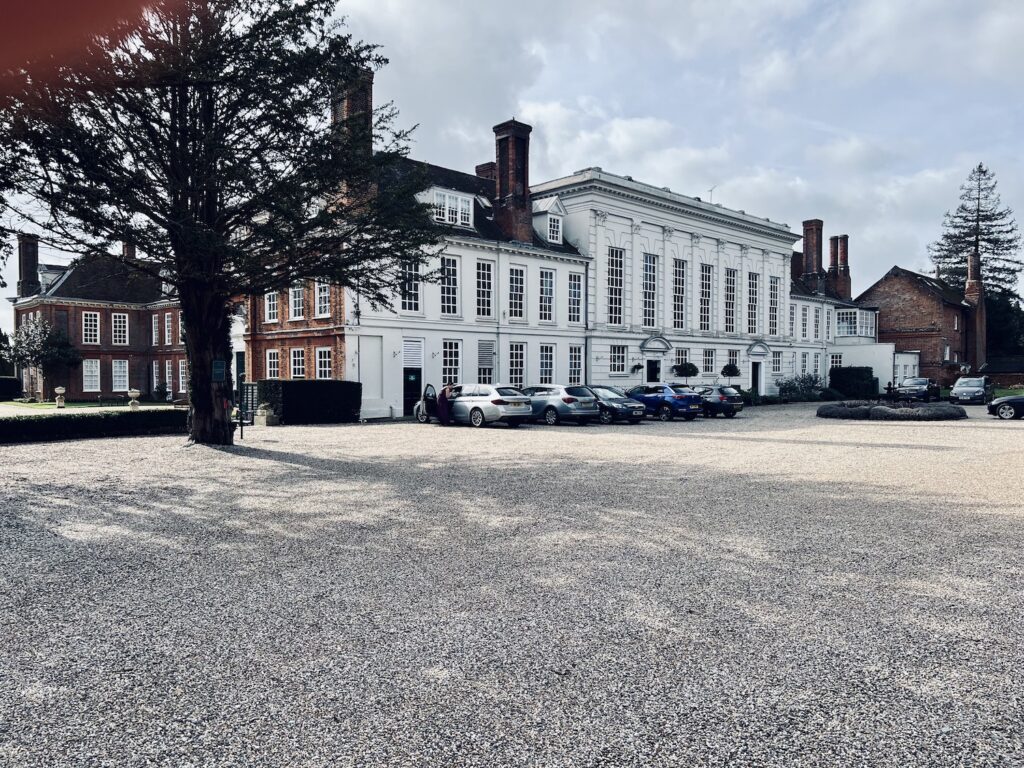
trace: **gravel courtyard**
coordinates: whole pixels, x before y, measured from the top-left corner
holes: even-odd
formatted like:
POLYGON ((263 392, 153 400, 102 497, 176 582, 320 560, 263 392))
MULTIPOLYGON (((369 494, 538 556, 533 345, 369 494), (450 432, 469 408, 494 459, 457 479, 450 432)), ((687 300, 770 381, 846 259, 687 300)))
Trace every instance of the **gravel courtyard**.
POLYGON ((180 438, 141 438, 0 448, 0 766, 373 766, 1024 765, 1024 423, 991 420, 977 407, 960 423, 840 423, 815 419, 809 406, 751 409, 740 418, 608 427, 445 428, 408 423, 246 430, 245 441, 228 450, 186 446, 180 438))

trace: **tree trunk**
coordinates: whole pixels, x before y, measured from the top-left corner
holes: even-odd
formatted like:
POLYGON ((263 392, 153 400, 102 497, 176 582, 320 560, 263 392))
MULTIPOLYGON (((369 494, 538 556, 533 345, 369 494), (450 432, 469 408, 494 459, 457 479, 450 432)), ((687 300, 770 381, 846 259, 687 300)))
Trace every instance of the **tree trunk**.
POLYGON ((229 362, 231 356, 230 333, 230 313, 227 299, 211 290, 193 290, 183 298, 182 307, 186 346, 189 362, 190 440, 198 444, 233 445, 233 433, 231 421, 232 394, 233 390, 229 362), (214 381, 214 372, 218 361, 223 363, 223 381, 214 381))

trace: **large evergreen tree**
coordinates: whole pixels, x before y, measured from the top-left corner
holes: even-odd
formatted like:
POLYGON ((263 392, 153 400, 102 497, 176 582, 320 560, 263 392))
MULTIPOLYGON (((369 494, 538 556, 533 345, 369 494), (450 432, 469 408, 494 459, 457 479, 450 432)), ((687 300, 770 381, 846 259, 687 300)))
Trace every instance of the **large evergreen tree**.
MULTIPOLYGON (((336 109, 339 97, 366 82, 366 73, 385 63, 373 47, 354 40, 332 18, 338 0, 152 0, 139 20, 123 22, 86 42, 76 60, 29 60, 0 74, 0 214, 10 213, 40 233, 44 242, 81 254, 105 252, 122 259, 117 242, 130 243, 145 258, 127 261, 134 268, 160 278, 181 303, 190 371, 193 441, 220 444, 231 443, 228 402, 233 382, 214 380, 215 362, 230 358, 230 304, 238 297, 283 288, 300 279, 319 278, 357 288, 371 303, 382 303, 399 279, 401 263, 425 259, 425 247, 438 238, 415 194, 421 180, 401 172, 406 134, 394 129, 395 110, 386 107, 369 114, 336 109), (369 151, 374 138, 380 151, 369 151)), ((13 227, 8 216, 1 216, 0 235, 11 235, 13 227)))
POLYGON ((1019 275, 1024 269, 1024 263, 1019 256, 1020 238, 1011 208, 1002 206, 994 173, 980 163, 970 173, 967 180, 961 187, 960 203, 954 212, 946 212, 941 237, 929 247, 931 259, 946 282, 962 288, 966 282, 968 257, 976 251, 981 255, 983 277, 987 291, 998 294, 1016 294, 1019 275))

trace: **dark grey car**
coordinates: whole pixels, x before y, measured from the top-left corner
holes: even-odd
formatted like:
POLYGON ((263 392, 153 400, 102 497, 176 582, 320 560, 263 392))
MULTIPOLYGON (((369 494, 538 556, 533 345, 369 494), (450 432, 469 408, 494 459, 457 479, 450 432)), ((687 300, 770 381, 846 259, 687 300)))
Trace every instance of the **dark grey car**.
POLYGON ((995 393, 995 383, 987 377, 960 377, 951 389, 949 400, 954 403, 965 404, 985 404, 993 400, 995 393))
POLYGON ((573 421, 582 426, 599 417, 600 414, 595 394, 586 386, 540 385, 525 388, 521 391, 531 400, 533 418, 541 420, 550 425, 555 425, 564 420, 573 421))

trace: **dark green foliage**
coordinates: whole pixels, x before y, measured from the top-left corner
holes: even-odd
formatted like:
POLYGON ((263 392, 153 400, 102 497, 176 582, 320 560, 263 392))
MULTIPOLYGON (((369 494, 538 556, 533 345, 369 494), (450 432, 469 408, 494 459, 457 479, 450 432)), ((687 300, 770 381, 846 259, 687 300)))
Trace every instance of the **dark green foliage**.
POLYGON ((0 418, 0 443, 16 443, 74 439, 165 434, 185 434, 187 414, 185 410, 165 409, 145 409, 134 412, 127 411, 83 413, 70 413, 55 415, 0 418))
POLYGON ((68 64, 37 78, 46 61, 27 61, 7 72, 0 102, 0 243, 11 233, 9 221, 29 222, 45 243, 75 253, 109 252, 133 269, 160 279, 180 299, 189 364, 192 438, 200 443, 231 443, 229 412, 224 405, 233 391, 233 381, 213 382, 214 363, 230 357, 230 314, 233 297, 286 288, 296 281, 317 278, 356 288, 370 304, 382 304, 400 278, 402 263, 425 261, 440 234, 415 196, 426 181, 405 159, 408 132, 394 129, 396 112, 388 105, 368 115, 365 96, 369 73, 386 63, 374 47, 353 39, 336 18, 338 0, 152 0, 140 26, 130 22, 94 39, 68 64), (144 259, 121 257, 119 242, 131 244, 144 259), (337 108, 342 95, 356 94, 348 115, 337 108))
POLYGON ((966 283, 968 259, 976 250, 981 256, 983 278, 989 292, 1011 295, 1016 294, 1018 277, 1024 268, 1024 264, 1018 254, 1020 238, 1011 208, 1002 206, 994 173, 980 163, 970 173, 967 180, 961 187, 960 203, 955 212, 945 214, 941 238, 929 246, 930 255, 943 280, 962 289, 966 283))
MULTIPOLYGON (((6 359, 5 350, 9 349, 9 337, 0 329, 0 377, 8 377, 14 375, 14 367, 12 363, 6 359)), ((3 282, 0 280, 0 288, 4 287, 3 282)), ((4 263, 1 257, 0 259, 0 264, 4 263)))
POLYGON ((839 401, 844 400, 846 396, 841 392, 835 389, 827 388, 820 393, 820 399, 823 401, 839 401))
POLYGON ((13 376, 2 376, 0 379, 0 401, 12 400, 16 398, 21 397, 23 389, 22 381, 18 378, 13 376))
POLYGON ((918 407, 908 407, 884 405, 873 405, 864 401, 847 401, 843 402, 831 403, 820 406, 815 414, 822 418, 896 421, 930 421, 963 419, 967 417, 967 413, 962 407, 950 404, 923 405, 918 407))
POLYGON ((722 376, 730 379, 736 377, 740 375, 740 370, 735 364, 729 363, 722 368, 721 373, 722 376))
POLYGON ((1024 355, 1024 308, 1019 297, 1002 294, 986 293, 987 352, 989 357, 1000 357, 1024 355))
POLYGON ((816 374, 807 373, 798 375, 791 378, 781 378, 774 381, 779 390, 779 397, 785 400, 793 402, 818 400, 820 391, 825 388, 820 377, 816 374))
POLYGON ((258 403, 268 403, 283 424, 351 423, 359 421, 361 402, 361 384, 357 382, 334 380, 262 380, 257 383, 258 403))
POLYGON ((699 370, 695 364, 691 362, 686 362, 679 364, 673 365, 670 370, 674 375, 684 379, 699 375, 699 370))
POLYGON ((848 398, 870 398, 879 395, 879 384, 878 379, 874 377, 872 368, 864 366, 846 366, 831 368, 829 372, 829 387, 841 393, 848 398))

